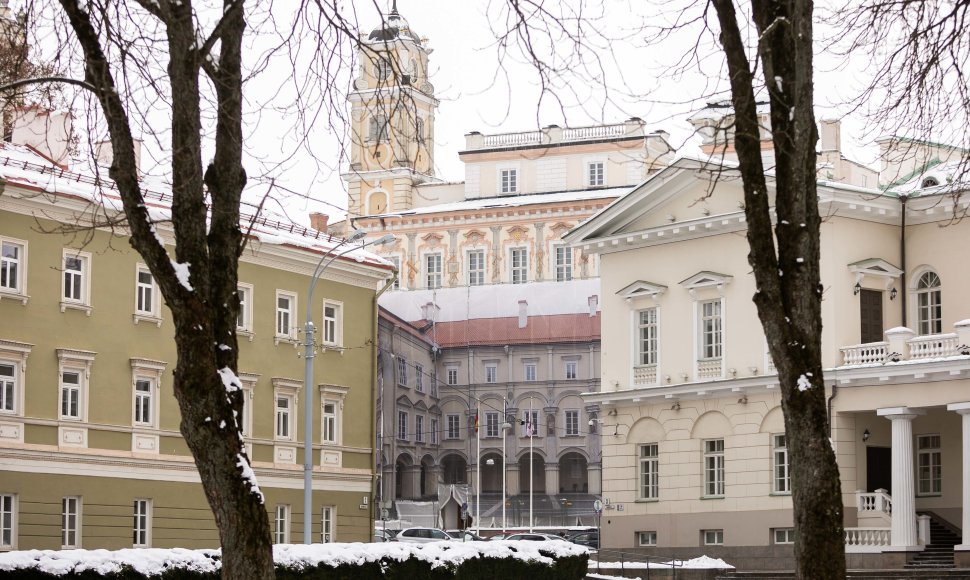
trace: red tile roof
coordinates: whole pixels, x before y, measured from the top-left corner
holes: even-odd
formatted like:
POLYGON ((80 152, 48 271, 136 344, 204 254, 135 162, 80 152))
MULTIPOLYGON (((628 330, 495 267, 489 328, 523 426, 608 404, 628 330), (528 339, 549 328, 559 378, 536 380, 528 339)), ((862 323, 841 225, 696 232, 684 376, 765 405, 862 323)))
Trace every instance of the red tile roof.
POLYGON ((430 338, 443 348, 471 345, 479 345, 584 342, 600 340, 601 330, 601 317, 597 315, 592 317, 585 313, 541 316, 529 316, 525 328, 519 328, 519 317, 490 318, 438 323, 426 331, 430 338))

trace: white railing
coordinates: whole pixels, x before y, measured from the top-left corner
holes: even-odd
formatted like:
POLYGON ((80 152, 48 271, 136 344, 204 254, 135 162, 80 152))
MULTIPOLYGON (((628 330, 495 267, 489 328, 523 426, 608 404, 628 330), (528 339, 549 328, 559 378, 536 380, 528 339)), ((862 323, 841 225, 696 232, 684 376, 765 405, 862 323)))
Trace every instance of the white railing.
POLYGON ((717 358, 715 359, 705 359, 697 361, 697 375, 699 379, 715 379, 723 377, 723 362, 721 358, 717 358))
POLYGON ((607 125, 571 128, 564 128, 562 134, 562 141, 575 141, 600 138, 609 138, 622 136, 626 133, 626 128, 625 124, 614 124, 612 125, 607 125))
POLYGON ((885 363, 888 352, 888 342, 876 342, 840 348, 843 355, 843 365, 857 365, 885 363))
POLYGON ((857 508, 860 513, 865 512, 870 512, 883 513, 891 516, 892 510, 892 498, 885 490, 881 489, 874 492, 864 492, 856 491, 857 501, 857 508))
POLYGON ((909 359, 922 359, 954 356, 958 354, 959 339, 957 333, 948 333, 946 334, 919 336, 913 338, 908 341, 910 355, 909 359))
POLYGON ((854 528, 845 528, 845 542, 846 552, 880 552, 882 549, 891 545, 891 528, 858 527, 854 528))
POLYGON ((634 385, 653 385, 657 384, 657 368, 656 364, 651 364, 649 365, 642 365, 634 366, 634 385))
POLYGON ((484 136, 484 147, 494 147, 524 145, 538 144, 542 142, 542 131, 533 131, 487 135, 484 136))

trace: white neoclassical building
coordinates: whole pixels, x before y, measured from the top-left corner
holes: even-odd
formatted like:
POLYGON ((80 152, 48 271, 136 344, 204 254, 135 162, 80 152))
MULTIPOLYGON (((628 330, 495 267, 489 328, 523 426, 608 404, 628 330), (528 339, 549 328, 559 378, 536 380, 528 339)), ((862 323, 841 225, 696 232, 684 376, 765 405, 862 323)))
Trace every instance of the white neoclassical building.
MULTIPOLYGON (((794 536, 787 451, 778 383, 751 297, 756 289, 748 262, 741 182, 729 156, 721 162, 681 157, 564 237, 581 252, 593 254, 600 265, 603 316, 601 392, 586 395, 586 401, 600 406, 603 419, 603 545, 612 548, 649 550, 659 554, 720 556, 745 569, 790 567, 794 536)), ((895 138, 879 141, 883 159, 880 172, 846 160, 840 151, 838 122, 822 122, 818 191, 822 215, 823 355, 832 440, 839 464, 844 503, 847 555, 849 567, 891 567, 937 560, 943 565, 970 564, 970 543, 960 535, 970 524, 970 312, 963 298, 970 289, 970 274, 963 254, 970 227, 964 218, 968 204, 953 181, 956 161, 967 152, 936 144, 895 138)), ((692 119, 705 136, 707 153, 714 149, 713 116, 692 119)))

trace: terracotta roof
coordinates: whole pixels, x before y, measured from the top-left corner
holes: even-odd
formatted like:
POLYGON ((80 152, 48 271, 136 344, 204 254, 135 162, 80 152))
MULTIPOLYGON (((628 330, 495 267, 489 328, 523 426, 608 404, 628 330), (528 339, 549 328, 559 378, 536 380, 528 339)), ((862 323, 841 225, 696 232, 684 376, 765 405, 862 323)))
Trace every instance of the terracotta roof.
POLYGON ((601 317, 597 315, 591 317, 586 313, 542 316, 529 316, 525 328, 519 328, 519 317, 488 318, 438 323, 426 332, 442 348, 476 345, 531 344, 598 341, 601 334, 601 317))

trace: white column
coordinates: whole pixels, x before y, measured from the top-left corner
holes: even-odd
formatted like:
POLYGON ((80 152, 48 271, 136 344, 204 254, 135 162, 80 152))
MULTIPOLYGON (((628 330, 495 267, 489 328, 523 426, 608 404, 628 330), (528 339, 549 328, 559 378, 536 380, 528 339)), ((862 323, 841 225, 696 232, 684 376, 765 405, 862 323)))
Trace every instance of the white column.
POLYGON ((892 420, 892 500, 893 504, 891 526, 891 549, 898 551, 915 551, 923 549, 918 544, 915 508, 915 491, 913 449, 912 421, 916 416, 924 414, 922 410, 905 407, 877 409, 877 415, 892 420))
POLYGON ((970 530, 970 402, 948 404, 947 409, 959 413, 962 417, 962 528, 964 532, 962 544, 955 546, 955 550, 970 551, 970 541, 968 541, 968 530, 970 530))

